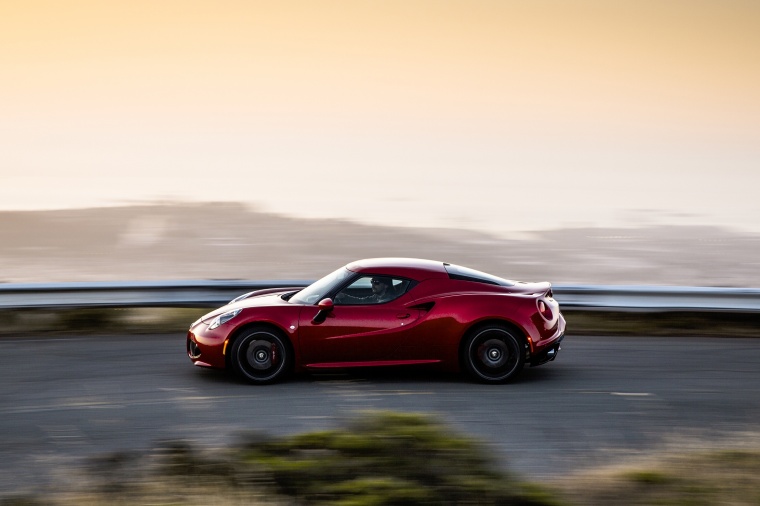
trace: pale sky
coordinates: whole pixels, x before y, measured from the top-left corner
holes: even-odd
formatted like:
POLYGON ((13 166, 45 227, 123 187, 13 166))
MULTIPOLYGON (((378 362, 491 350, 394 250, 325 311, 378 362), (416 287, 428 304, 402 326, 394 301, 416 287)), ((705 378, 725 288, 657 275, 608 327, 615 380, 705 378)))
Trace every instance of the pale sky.
POLYGON ((50 209, 158 201, 241 201, 265 210, 307 217, 334 217, 394 225, 466 227, 494 232, 522 231, 576 225, 612 225, 663 222, 724 225, 760 231, 760 2, 754 0, 360 1, 66 1, 0 0, 0 209, 50 209))

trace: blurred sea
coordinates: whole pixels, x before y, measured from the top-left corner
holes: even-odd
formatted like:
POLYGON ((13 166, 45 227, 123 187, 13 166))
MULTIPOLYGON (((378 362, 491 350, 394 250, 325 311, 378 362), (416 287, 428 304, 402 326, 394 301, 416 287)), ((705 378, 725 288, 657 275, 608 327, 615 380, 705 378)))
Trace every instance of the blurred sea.
POLYGON ((51 211, 0 211, 0 282, 38 282, 183 279, 315 279, 343 264, 361 258, 395 256, 429 258, 468 266, 515 280, 549 280, 556 283, 680 285, 760 287, 760 235, 711 226, 650 225, 627 228, 574 227, 532 232, 518 237, 505 238, 465 229, 391 227, 361 224, 343 220, 294 218, 256 211, 242 204, 205 203, 201 204, 162 204, 51 211))

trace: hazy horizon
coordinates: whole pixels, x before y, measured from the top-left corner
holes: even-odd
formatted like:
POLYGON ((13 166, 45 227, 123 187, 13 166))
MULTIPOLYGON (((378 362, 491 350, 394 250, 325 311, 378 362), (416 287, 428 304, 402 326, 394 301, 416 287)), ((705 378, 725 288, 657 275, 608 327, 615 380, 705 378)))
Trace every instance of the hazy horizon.
POLYGON ((660 223, 635 230, 588 228, 541 231, 506 238, 470 230, 370 226, 347 221, 291 218, 254 212, 239 204, 179 204, 169 205, 135 206, 64 211, 0 211, 0 282, 43 282, 180 279, 315 279, 357 258, 382 257, 409 257, 426 258, 468 266, 510 279, 539 280, 573 284, 636 284, 705 286, 760 286, 760 273, 757 255, 760 234, 739 234, 721 228, 664 226, 660 223))
POLYGON ((660 223, 713 225, 760 232, 760 58, 760 4, 747 0, 610 2, 599 0, 544 1, 282 2, 161 2, 33 1, 18 3, 0 0, 0 210, 61 209, 157 202, 243 202, 263 211, 309 218, 341 218, 369 224, 466 228, 500 234, 578 226, 633 226, 660 223))
POLYGON ((62 213, 116 209, 142 208, 165 209, 180 209, 188 206, 202 208, 215 205, 234 206, 239 205, 242 212, 308 221, 320 221, 324 220, 350 223, 358 225, 406 229, 455 230, 468 231, 492 236, 497 239, 508 239, 517 240, 534 238, 534 233, 560 231, 596 229, 611 232, 630 230, 649 230, 662 227, 673 227, 677 229, 696 229, 700 228, 720 230, 742 237, 750 238, 760 235, 760 226, 754 227, 701 219, 696 216, 662 212, 655 210, 628 210, 621 212, 618 219, 610 219, 606 221, 568 221, 531 228, 493 228, 473 226, 465 221, 441 221, 434 223, 401 223, 392 221, 393 215, 389 219, 367 220, 349 216, 327 215, 323 216, 309 215, 269 209, 257 202, 174 199, 118 200, 90 205, 73 205, 66 207, 44 207, 9 209, 0 207, 0 214, 13 213, 62 213))

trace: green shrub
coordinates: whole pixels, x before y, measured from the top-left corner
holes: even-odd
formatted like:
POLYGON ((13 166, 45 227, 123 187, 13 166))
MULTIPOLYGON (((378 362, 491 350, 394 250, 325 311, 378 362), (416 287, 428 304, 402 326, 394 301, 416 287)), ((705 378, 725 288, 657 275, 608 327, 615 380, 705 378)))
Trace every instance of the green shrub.
POLYGON ((637 483, 652 485, 669 483, 673 478, 661 472, 649 470, 640 470, 627 473, 624 477, 637 483))
POLYGON ((454 433, 425 416, 393 413, 381 413, 363 417, 343 430, 316 432, 273 441, 248 444, 237 457, 243 462, 269 470, 280 493, 311 503, 384 505, 389 504, 466 504, 541 505, 554 504, 548 493, 540 494, 536 485, 530 490, 500 469, 481 446, 471 439, 454 433))

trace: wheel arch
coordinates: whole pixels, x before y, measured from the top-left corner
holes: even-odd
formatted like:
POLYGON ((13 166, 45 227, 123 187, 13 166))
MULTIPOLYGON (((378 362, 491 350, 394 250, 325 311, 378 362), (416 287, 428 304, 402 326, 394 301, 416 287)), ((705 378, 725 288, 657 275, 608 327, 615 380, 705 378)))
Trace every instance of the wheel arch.
MULTIPOLYGON (((290 336, 284 329, 273 323, 265 321, 251 321, 241 325, 237 328, 229 335, 225 353, 225 368, 229 370, 231 365, 230 362, 230 351, 234 342, 248 331, 255 328, 260 329, 266 329, 275 332, 285 340, 283 341, 287 344, 292 355, 295 359, 295 348, 290 336)), ((291 366, 292 368, 295 364, 295 360, 291 366)))
POLYGON ((471 334, 475 333, 481 329, 493 325, 498 325, 506 328, 515 333, 518 338, 522 341, 524 345, 529 346, 528 337, 528 333, 518 324, 510 320, 499 318, 489 318, 475 322, 468 326, 459 338, 458 349, 458 358, 460 369, 464 369, 463 358, 464 360, 463 348, 467 339, 471 334))

